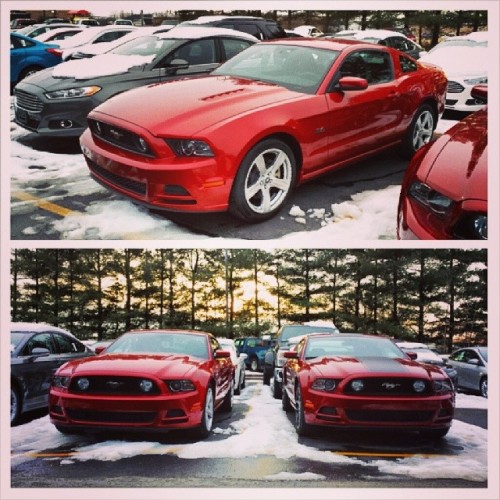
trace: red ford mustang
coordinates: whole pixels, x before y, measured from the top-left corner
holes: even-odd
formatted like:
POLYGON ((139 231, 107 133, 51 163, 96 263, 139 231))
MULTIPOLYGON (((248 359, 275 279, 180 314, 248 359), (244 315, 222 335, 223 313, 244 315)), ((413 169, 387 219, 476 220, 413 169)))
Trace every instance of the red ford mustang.
POLYGON ((284 367, 282 404, 285 411, 296 410, 296 430, 299 435, 308 434, 314 426, 328 426, 344 428, 397 429, 408 431, 417 431, 432 438, 440 438, 446 435, 451 425, 454 412, 454 393, 452 380, 438 367, 413 361, 416 356, 406 355, 388 338, 356 334, 314 334, 301 340, 294 351, 285 352, 287 360, 284 367))
POLYGON ((243 220, 254 222, 271 217, 284 206, 293 187, 317 176, 399 144, 410 156, 431 138, 439 116, 443 112, 447 81, 443 72, 435 66, 425 66, 399 51, 368 43, 335 39, 286 39, 260 43, 246 49, 206 77, 178 82, 167 82, 132 90, 108 100, 89 114, 89 127, 81 137, 81 146, 92 176, 110 189, 155 209, 185 212, 230 211, 243 220))
MULTIPOLYGON (((406 172, 401 191, 398 214, 398 239, 456 239, 487 240, 487 111, 485 107, 462 120, 434 142, 427 145, 416 154, 406 172)), ((487 96, 487 86, 475 86, 470 94, 478 100, 485 101, 487 96)))
POLYGON ((214 411, 219 408, 224 411, 231 411, 232 405, 234 368, 228 351, 222 350, 216 338, 206 332, 175 330, 128 331, 101 353, 82 362, 69 362, 59 368, 55 374, 50 392, 49 411, 51 421, 63 434, 91 429, 98 430, 110 429, 121 430, 163 431, 171 429, 194 428, 200 437, 208 436, 212 428, 214 411))

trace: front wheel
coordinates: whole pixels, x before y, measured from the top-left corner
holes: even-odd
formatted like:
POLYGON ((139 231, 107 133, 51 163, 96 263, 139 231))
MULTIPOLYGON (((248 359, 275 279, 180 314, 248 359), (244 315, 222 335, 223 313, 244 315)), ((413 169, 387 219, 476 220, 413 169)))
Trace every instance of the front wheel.
POLYGON ((11 399, 10 422, 13 426, 18 420, 20 416, 22 403, 19 393, 16 388, 11 388, 11 399))
POLYGON ((230 199, 230 210, 235 216, 248 222, 257 222, 270 218, 282 208, 289 197, 296 179, 296 162, 295 157, 290 147, 282 141, 277 139, 267 139, 254 146, 244 158, 235 177, 230 199))
POLYGON ((210 433, 212 429, 214 416, 214 397, 212 388, 208 387, 205 399, 204 407, 202 416, 201 423, 197 431, 197 436, 201 438, 206 438, 210 433))
POLYGON ((423 146, 429 142, 432 138, 435 127, 435 116, 432 109, 428 104, 424 104, 416 112, 404 139, 402 145, 402 152, 405 157, 410 158, 423 146))
POLYGON ((482 397, 486 398, 488 397, 487 378, 483 378, 480 382, 480 393, 482 397))
POLYGON ((300 386, 298 386, 296 394, 296 406, 295 425, 296 431, 299 436, 306 436, 311 434, 311 426, 305 422, 305 418, 303 402, 301 392, 300 386))

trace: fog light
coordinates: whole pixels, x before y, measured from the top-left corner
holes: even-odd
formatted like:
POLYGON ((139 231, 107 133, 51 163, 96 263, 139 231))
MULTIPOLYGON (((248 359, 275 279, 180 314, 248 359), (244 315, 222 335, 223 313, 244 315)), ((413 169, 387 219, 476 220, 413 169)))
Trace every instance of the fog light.
POLYGON ((66 129, 68 128, 72 128, 73 126, 73 122, 70 120, 61 120, 59 123, 60 128, 66 129))
POLYGON ((139 383, 140 389, 144 392, 150 392, 153 388, 153 383, 149 380, 143 379, 145 380, 141 380, 140 385, 139 383))
POLYGON ((85 391, 89 388, 90 384, 89 380, 86 378, 81 378, 77 381, 77 385, 80 390, 85 391))

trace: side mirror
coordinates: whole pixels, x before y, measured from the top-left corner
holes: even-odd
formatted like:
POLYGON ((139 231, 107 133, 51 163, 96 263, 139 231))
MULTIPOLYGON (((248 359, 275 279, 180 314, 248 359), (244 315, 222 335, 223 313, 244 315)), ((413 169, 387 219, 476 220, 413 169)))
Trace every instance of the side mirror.
POLYGON ((417 353, 409 351, 410 352, 406 352, 407 356, 413 361, 415 361, 416 360, 418 356, 417 353))
POLYGON ((230 358, 231 355, 229 351, 221 350, 219 350, 215 352, 215 359, 223 359, 230 358))
POLYGON ((348 91, 359 91, 364 90, 368 88, 368 83, 366 79, 357 77, 349 76, 345 76, 340 78, 336 86, 335 85, 335 90, 348 91))
POLYGON ((106 346, 98 346, 99 347, 96 347, 95 352, 96 356, 98 354, 101 354, 104 350, 105 352, 106 346))
POLYGON ((40 357, 46 357, 50 355, 51 354, 49 350, 49 349, 41 347, 36 347, 32 349, 31 354, 29 358, 30 361, 34 360, 40 357))
POLYGON ((477 101, 482 104, 486 104, 487 103, 488 91, 488 86, 486 85, 475 85, 471 90, 471 96, 477 101))
POLYGON ((294 351, 285 351, 283 354, 284 358, 289 359, 298 359, 298 353, 294 351))
POLYGON ((181 59, 174 59, 167 65, 166 69, 168 73, 174 73, 178 71, 178 70, 185 69, 189 68, 189 64, 188 61, 181 59))

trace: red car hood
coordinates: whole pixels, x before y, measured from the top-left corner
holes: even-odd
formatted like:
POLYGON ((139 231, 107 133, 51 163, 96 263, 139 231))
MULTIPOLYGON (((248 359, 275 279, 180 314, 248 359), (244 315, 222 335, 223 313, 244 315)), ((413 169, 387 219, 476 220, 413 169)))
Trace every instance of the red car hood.
POLYGON ((154 135, 190 137, 215 124, 251 110, 285 101, 307 97, 306 95, 290 91, 285 88, 267 83, 221 76, 210 76, 191 80, 173 81, 138 88, 110 99, 95 109, 100 112, 147 129, 154 135))
POLYGON ((116 376, 125 375, 131 376, 140 374, 144 376, 149 375, 161 378, 167 375, 170 377, 185 377, 192 371, 196 369, 208 361, 187 356, 177 355, 149 355, 143 354, 139 355, 129 354, 104 354, 70 362, 63 367, 66 374, 70 370, 72 376, 81 375, 89 376, 96 375, 111 374, 116 376))
POLYGON ((465 200, 487 200, 487 110, 483 109, 469 116, 450 129, 430 147, 428 154, 434 153, 435 158, 430 162, 426 173, 421 172, 426 183, 438 191, 456 201, 465 200))
POLYGON ((442 371, 437 367, 430 365, 426 365, 413 361, 400 358, 396 359, 376 357, 365 357, 361 358, 343 357, 325 357, 311 363, 311 367, 315 372, 316 376, 328 378, 343 378, 351 376, 372 376, 377 375, 395 377, 404 376, 412 377, 431 380, 433 375, 442 375, 442 371))

